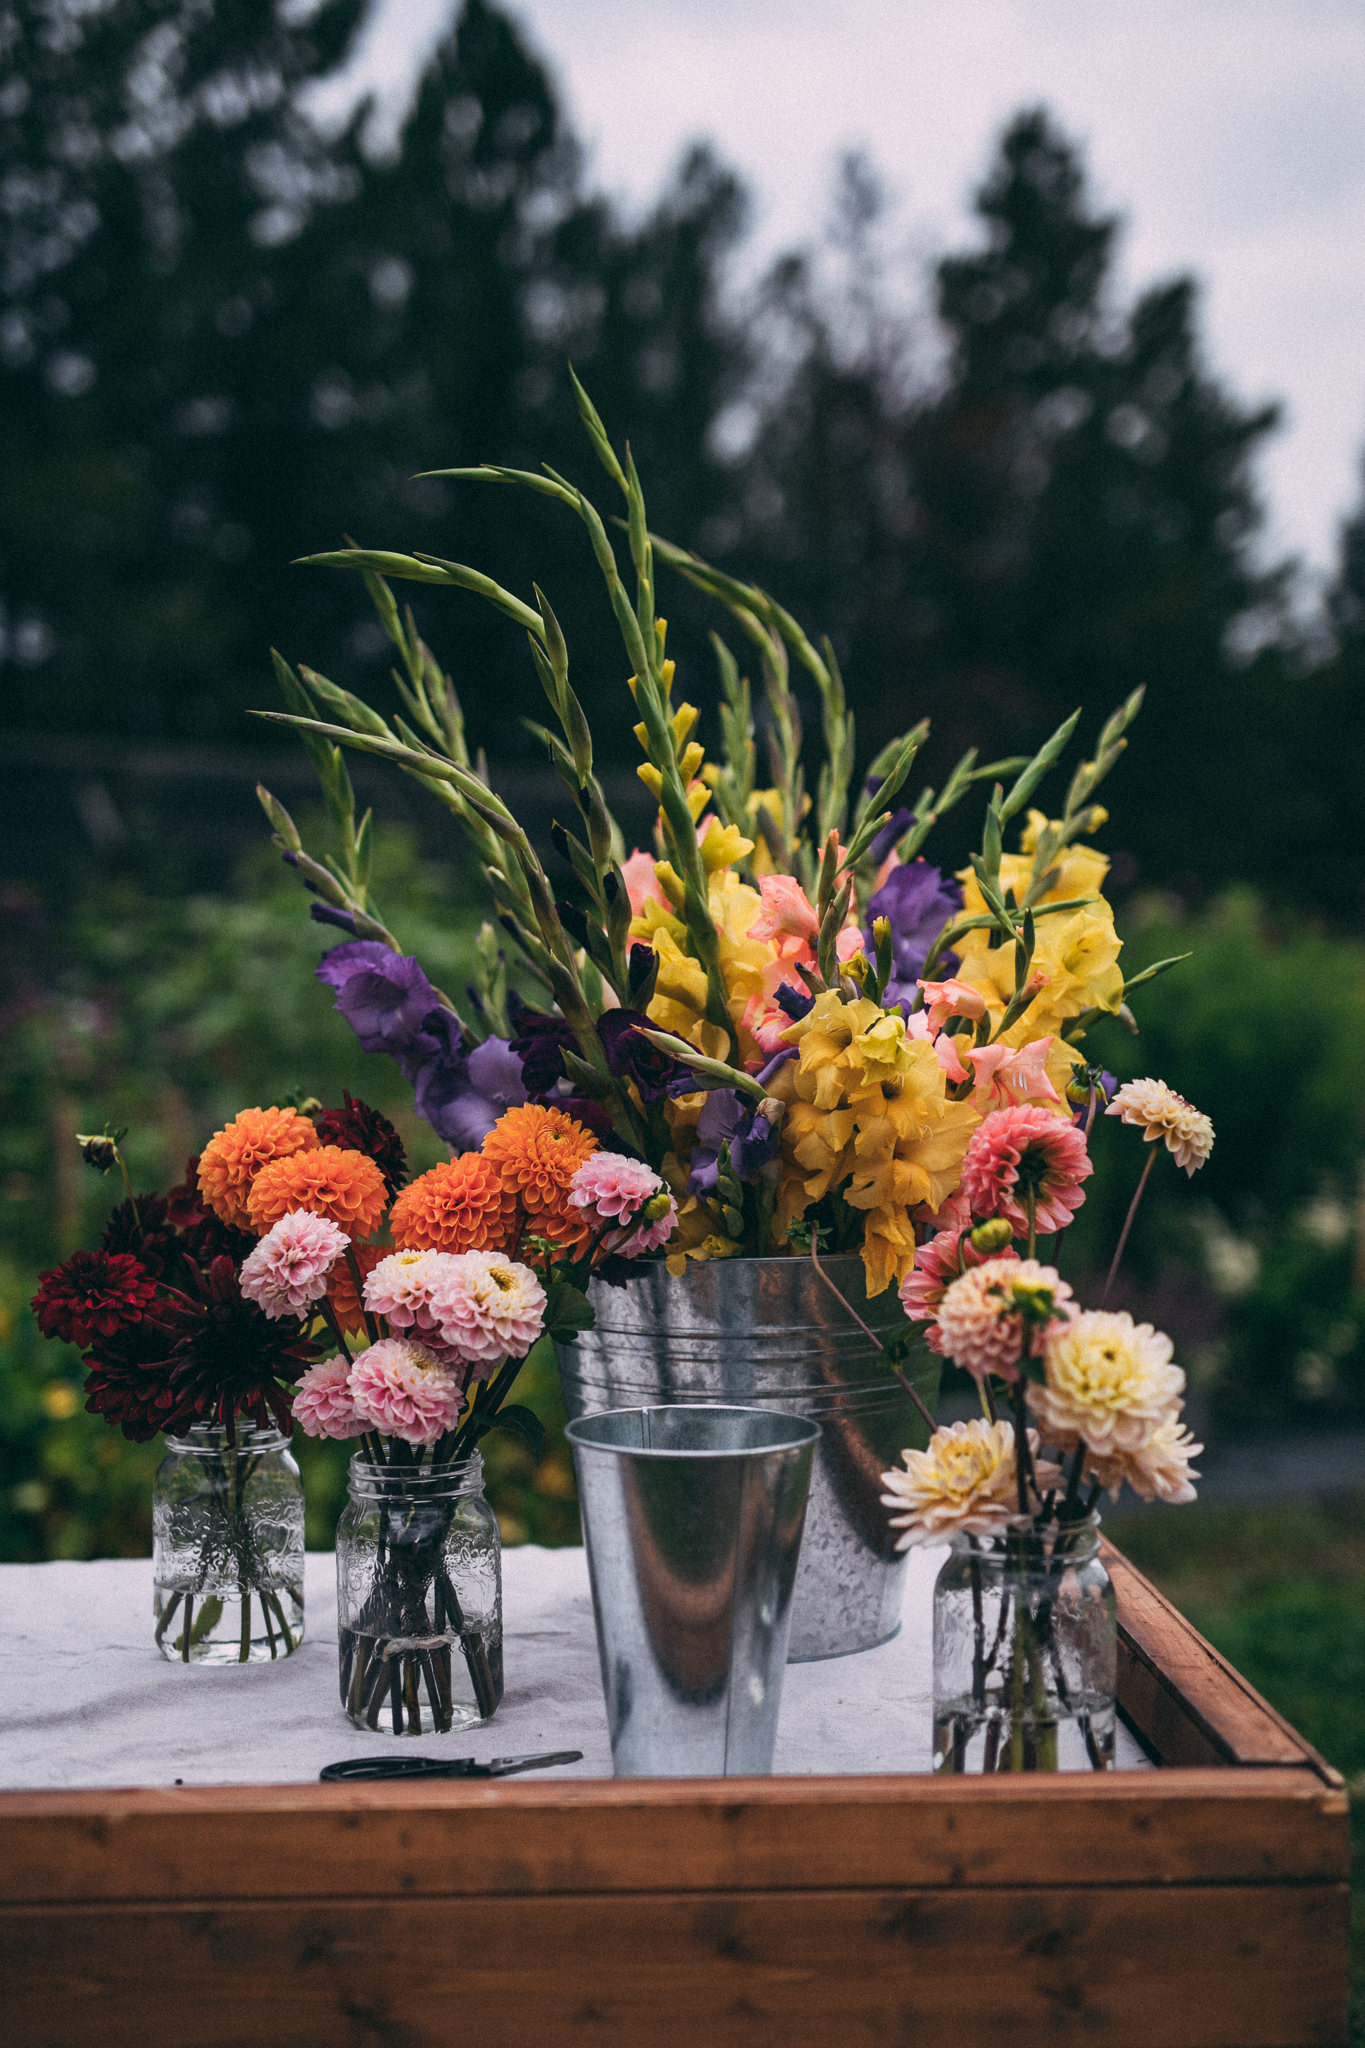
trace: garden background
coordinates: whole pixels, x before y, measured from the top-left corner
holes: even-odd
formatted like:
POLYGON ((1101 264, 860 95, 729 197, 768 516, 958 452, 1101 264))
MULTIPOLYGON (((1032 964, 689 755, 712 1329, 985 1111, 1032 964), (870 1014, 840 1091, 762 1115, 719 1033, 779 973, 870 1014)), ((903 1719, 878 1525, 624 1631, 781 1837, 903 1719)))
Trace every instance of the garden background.
MULTIPOLYGON (((275 705, 269 646, 387 704, 385 645, 357 585, 289 564, 341 536, 478 563, 514 589, 546 588, 575 649, 576 676, 626 819, 644 825, 622 668, 580 530, 537 502, 420 479, 419 470, 487 459, 592 478, 565 367, 571 358, 616 437, 629 435, 658 530, 766 586, 837 647, 866 756, 922 713, 933 720, 928 777, 974 740, 998 754, 1031 747, 1079 703, 1087 738, 1136 684, 1148 692, 1130 752, 1105 792, 1125 966, 1188 951, 1193 957, 1134 1002, 1140 1034, 1106 1022, 1092 1048, 1119 1076, 1159 1073, 1213 1116, 1218 1143, 1193 1186, 1158 1176, 1132 1243, 1121 1300, 1173 1332, 1210 1457, 1212 1504, 1123 1522, 1122 1538, 1195 1619, 1348 1774, 1365 1774, 1365 1498, 1348 1481, 1365 1438, 1365 836, 1365 509, 1343 527, 1338 567, 1319 598, 1266 549, 1256 469, 1276 412, 1243 404, 1207 360, 1195 282, 1178 276, 1125 298, 1115 279, 1121 224, 1094 200, 1082 151, 1044 107, 1021 109, 981 165, 977 231, 908 296, 875 167, 853 155, 837 170, 826 231, 737 287, 750 195, 709 148, 692 149, 647 214, 632 217, 594 188, 554 82, 508 16, 468 0, 429 62, 396 150, 366 153, 363 112, 328 137, 302 118, 299 95, 338 68, 363 19, 365 0, 0 0, 0 892, 4 1055, 0 1163, 0 1558, 145 1552, 156 1446, 132 1447, 82 1411, 77 1358, 38 1339, 27 1304, 38 1271, 89 1239, 118 1191, 80 1165, 74 1133, 123 1124, 137 1185, 161 1185, 241 1105, 351 1088, 398 1120, 420 1166, 439 1156, 386 1063, 361 1053, 313 977, 320 936, 253 803, 258 777, 302 817, 311 803, 307 762, 246 714, 275 705), (1264 1498, 1236 1497, 1244 1445, 1272 1446, 1264 1498)), ((418 623, 452 671, 494 779, 548 849, 553 787, 532 734, 539 686, 516 633, 470 598, 417 596, 418 623)), ((403 942, 440 982, 460 986, 484 907, 439 809, 365 762, 356 785, 377 813, 377 892, 403 942)), ((508 1540, 574 1541, 572 1470, 555 1433, 542 1460, 498 1439, 494 1491, 508 1540)), ((1066 1244, 1074 1278, 1105 1263, 1130 1191, 1101 1122, 1094 1190, 1066 1244)), ((666 605, 690 698, 710 710, 718 693, 699 603, 679 584, 666 605)), ((343 1488, 340 1447, 306 1445, 311 1542, 327 1542, 343 1488)), ((928 847, 945 867, 964 856, 968 818, 928 847)), ((555 1388, 528 1391, 553 1426, 555 1388)))

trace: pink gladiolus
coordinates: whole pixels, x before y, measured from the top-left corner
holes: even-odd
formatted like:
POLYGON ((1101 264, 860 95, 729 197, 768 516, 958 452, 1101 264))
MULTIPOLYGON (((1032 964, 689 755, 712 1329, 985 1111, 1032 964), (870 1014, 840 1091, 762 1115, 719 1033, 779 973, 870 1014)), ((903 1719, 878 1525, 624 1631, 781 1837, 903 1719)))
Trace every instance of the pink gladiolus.
POLYGON ((749 928, 749 938, 778 944, 780 949, 791 951, 790 942, 796 941, 813 948, 819 933, 819 920, 816 912, 798 881, 790 875, 766 875, 758 881, 763 906, 749 928))
POLYGON ((638 917, 648 902, 666 903, 657 879, 654 856, 636 848, 622 864, 621 871, 627 894, 632 917, 638 917))
POLYGON ((1060 1097, 1046 1070, 1046 1061, 1053 1042, 1052 1036, 1045 1036, 1016 1049, 999 1043, 969 1050, 964 1055, 973 1067, 978 1090, 990 1100, 1003 1106, 1027 1102, 1060 1103, 1060 1097))
POLYGON ((951 977, 936 981, 921 980, 918 984, 924 999, 929 1033, 936 1036, 950 1017, 963 1017, 976 1021, 986 1014, 985 999, 979 990, 964 981, 951 977))

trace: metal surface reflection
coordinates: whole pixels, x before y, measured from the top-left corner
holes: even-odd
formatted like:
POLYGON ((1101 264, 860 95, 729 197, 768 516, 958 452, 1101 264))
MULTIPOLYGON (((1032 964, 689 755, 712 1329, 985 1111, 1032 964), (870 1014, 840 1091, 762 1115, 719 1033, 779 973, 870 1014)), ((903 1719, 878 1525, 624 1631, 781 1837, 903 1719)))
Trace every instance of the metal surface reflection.
POLYGON ((576 1467, 614 1765, 617 1776, 753 1775, 770 1773, 797 1566, 818 1425, 797 1416, 739 1407, 689 1405, 628 1409, 581 1417, 567 1429, 576 1467))
MULTIPOLYGON (((794 1602, 789 1654, 793 1658, 821 1657, 869 1648, 896 1632, 906 1567, 880 1499, 880 1473, 898 1462, 902 1448, 928 1438, 908 1394, 862 1329, 807 1260, 734 1258, 692 1265, 684 1276, 671 1276, 662 1263, 642 1268, 625 1287, 592 1286, 597 1326, 557 1351, 569 1417, 650 1403, 742 1403, 803 1415, 822 1424, 794 1602)), ((905 1331, 906 1321, 894 1287, 869 1302, 859 1255, 838 1255, 821 1262, 846 1300, 883 1342, 905 1331)), ((927 1406, 934 1408, 941 1361, 922 1349, 907 1368, 927 1406)))

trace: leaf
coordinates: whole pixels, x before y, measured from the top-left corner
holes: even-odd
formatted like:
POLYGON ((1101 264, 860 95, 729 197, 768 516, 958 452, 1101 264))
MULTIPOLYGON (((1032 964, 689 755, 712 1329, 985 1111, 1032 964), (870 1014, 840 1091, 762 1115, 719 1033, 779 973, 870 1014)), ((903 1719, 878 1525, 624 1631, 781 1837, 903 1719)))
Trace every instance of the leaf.
MULTIPOLYGON (((194 1647, 210 1632, 219 1625, 223 1612, 223 1601, 215 1596, 209 1596, 201 1601, 190 1628, 190 1648, 194 1647)), ((185 1633, 183 1629, 174 1641, 173 1648, 176 1654, 183 1656, 185 1649, 185 1633)))
POLYGON ((500 1408, 487 1425, 487 1430, 502 1429, 517 1437, 528 1446, 535 1461, 539 1462, 546 1434, 545 1426, 532 1409, 522 1405, 515 1404, 500 1408))
POLYGON ((546 1332, 557 1342, 570 1342, 580 1332, 592 1329, 595 1323, 595 1313, 591 1304, 581 1290, 562 1279, 556 1279, 548 1287, 544 1321, 546 1332))

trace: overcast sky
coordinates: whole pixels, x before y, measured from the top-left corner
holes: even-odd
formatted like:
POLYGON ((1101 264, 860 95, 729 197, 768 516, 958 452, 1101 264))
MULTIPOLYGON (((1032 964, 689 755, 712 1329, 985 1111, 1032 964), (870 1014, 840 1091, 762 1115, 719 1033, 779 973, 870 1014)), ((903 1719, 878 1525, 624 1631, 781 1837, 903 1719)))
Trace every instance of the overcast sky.
MULTIPOLYGON (((689 139, 706 136, 747 181, 757 205, 750 261, 816 234, 826 214, 832 167, 842 148, 866 147, 895 195, 897 236, 924 259, 968 234, 970 201, 1004 121, 1022 104, 1045 100, 1084 148, 1095 197, 1127 218, 1121 277, 1126 290, 1177 270, 1193 271, 1205 285, 1203 329, 1213 363, 1244 400, 1283 399, 1287 418, 1260 471, 1277 542, 1320 568, 1333 560, 1340 516, 1357 502, 1365 417, 1365 0, 519 0, 509 7, 555 74, 597 182, 635 209, 654 197, 689 139)), ((454 0, 379 0, 356 76, 399 104, 415 67, 454 10, 454 0)))

